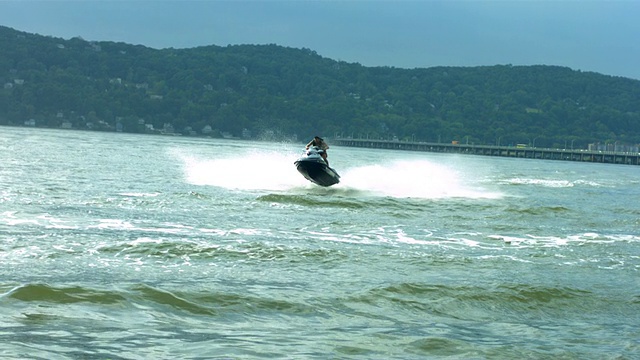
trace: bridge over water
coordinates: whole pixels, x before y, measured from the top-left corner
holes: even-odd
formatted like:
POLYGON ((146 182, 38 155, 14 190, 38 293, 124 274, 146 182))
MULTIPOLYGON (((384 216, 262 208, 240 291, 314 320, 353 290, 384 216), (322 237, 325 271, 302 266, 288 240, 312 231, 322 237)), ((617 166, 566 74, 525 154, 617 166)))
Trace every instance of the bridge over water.
POLYGON ((383 149, 448 153, 458 153, 463 154, 520 158, 588 162, 633 165, 640 165, 640 153, 617 152, 611 151, 600 151, 569 149, 558 149, 527 147, 499 146, 464 144, 432 143, 391 140, 355 139, 347 138, 330 139, 332 144, 339 146, 383 149))

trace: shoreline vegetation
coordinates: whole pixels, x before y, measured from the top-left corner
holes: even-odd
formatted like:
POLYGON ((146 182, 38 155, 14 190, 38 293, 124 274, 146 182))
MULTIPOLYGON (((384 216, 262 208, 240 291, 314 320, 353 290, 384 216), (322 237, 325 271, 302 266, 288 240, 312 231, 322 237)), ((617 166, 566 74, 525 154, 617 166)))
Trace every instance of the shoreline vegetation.
POLYGON ((335 138, 358 137, 392 141, 488 145, 523 144, 529 147, 560 148, 588 149, 596 151, 637 152, 640 141, 640 80, 579 71, 564 67, 547 65, 517 66, 511 64, 473 67, 441 67, 406 69, 390 67, 371 67, 324 58, 312 50, 270 45, 205 46, 187 49, 154 49, 142 46, 105 41, 88 41, 81 38, 62 39, 23 32, 0 26, 0 125, 138 133, 301 142, 317 134, 335 138))

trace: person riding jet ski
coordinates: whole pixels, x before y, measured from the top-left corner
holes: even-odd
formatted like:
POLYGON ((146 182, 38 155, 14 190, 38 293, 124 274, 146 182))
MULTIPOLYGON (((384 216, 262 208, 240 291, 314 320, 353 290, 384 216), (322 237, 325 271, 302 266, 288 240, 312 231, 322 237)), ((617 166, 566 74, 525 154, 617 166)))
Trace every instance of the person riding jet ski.
POLYGON ((305 149, 309 149, 310 147, 314 146, 321 150, 320 154, 323 160, 326 162, 327 166, 329 166, 329 163, 327 159, 327 150, 329 147, 326 143, 321 137, 317 136, 316 136, 306 145, 305 149))
POLYGON ((306 179, 318 185, 326 187, 340 183, 340 175, 333 169, 329 167, 326 151, 329 147, 323 139, 316 135, 306 146, 305 153, 294 162, 294 163, 298 172, 302 174, 306 179))

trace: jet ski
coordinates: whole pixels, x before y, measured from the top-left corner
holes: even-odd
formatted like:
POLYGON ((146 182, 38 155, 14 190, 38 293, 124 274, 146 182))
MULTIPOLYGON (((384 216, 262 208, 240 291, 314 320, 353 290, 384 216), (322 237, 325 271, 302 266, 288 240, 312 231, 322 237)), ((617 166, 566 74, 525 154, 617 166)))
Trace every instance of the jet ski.
POLYGON ((323 150, 313 146, 306 150, 304 154, 294 162, 298 171, 308 180, 318 185, 326 187, 339 183, 340 176, 336 171, 327 165, 321 155, 323 150))

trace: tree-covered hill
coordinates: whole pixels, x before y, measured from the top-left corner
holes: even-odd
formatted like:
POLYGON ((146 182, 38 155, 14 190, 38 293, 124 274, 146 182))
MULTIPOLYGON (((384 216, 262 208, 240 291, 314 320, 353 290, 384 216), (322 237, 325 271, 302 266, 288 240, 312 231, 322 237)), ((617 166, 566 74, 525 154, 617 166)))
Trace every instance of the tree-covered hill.
POLYGON ((324 58, 311 50, 269 45, 210 46, 187 49, 158 49, 113 42, 90 42, 79 38, 63 39, 31 34, 0 26, 0 124, 137 132, 175 131, 187 135, 265 137, 300 138, 304 140, 313 135, 411 139, 423 141, 456 141, 480 144, 510 144, 521 143, 552 147, 570 143, 577 149, 591 143, 640 144, 640 81, 554 66, 531 66, 437 67, 422 69, 401 69, 389 67, 370 67, 324 58))

